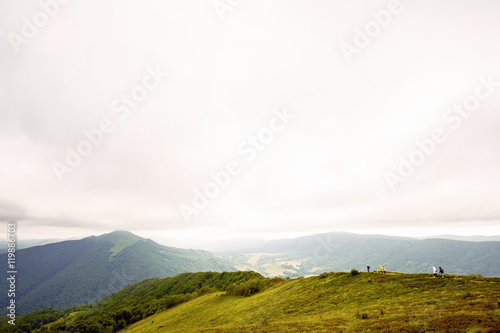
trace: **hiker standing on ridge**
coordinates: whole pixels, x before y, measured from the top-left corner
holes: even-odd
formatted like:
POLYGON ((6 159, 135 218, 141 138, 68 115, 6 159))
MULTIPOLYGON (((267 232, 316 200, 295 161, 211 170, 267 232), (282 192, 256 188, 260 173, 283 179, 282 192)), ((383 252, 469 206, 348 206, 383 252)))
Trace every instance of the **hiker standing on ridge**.
POLYGON ((380 271, 383 275, 384 273, 385 266, 384 268, 384 266, 380 266, 380 271))
POLYGON ((367 263, 367 271, 369 274, 370 270, 370 267, 367 263))
POLYGON ((444 270, 440 265, 439 270, 440 275, 441 273, 442 278, 444 278, 444 270))
POLYGON ((433 266, 433 271, 434 277, 438 277, 437 276, 438 271, 435 266, 433 266))

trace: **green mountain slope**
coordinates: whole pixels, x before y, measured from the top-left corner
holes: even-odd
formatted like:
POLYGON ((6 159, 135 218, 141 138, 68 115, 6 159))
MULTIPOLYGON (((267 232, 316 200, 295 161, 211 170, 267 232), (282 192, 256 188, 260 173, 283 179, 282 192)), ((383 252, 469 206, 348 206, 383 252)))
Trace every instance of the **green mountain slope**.
MULTIPOLYGON (((174 276, 183 272, 206 271, 234 271, 233 266, 227 261, 217 257, 207 251, 187 250, 163 246, 125 231, 118 231, 100 236, 94 236, 74 241, 68 241, 19 250, 16 258, 19 275, 17 290, 18 313, 23 314, 45 308, 65 309, 75 305, 93 303, 111 293, 121 289, 127 285, 148 278, 174 276)), ((5 279, 0 282, 0 288, 8 290, 5 279)), ((0 259, 7 262, 3 254, 0 259)), ((1 295, 3 303, 6 296, 1 295)))
MULTIPOLYGON (((59 320, 47 324, 34 332, 183 332, 368 332, 375 331, 398 332, 498 332, 500 328, 500 278, 484 278, 476 276, 449 276, 436 278, 429 274, 377 273, 325 273, 315 277, 294 279, 265 278, 254 272, 241 272, 219 273, 202 273, 185 274, 165 279, 149 279, 132 285, 104 299, 97 304, 73 309, 63 314, 49 311, 35 313, 19 319, 19 324, 27 329, 37 327, 37 320, 49 314, 59 320)), ((5 332, 13 332, 14 328, 7 327, 5 332)))
POLYGON ((473 242, 442 239, 428 239, 422 240, 410 238, 382 236, 378 235, 362 235, 346 233, 327 233, 291 239, 283 239, 265 243, 253 248, 236 249, 216 252, 234 261, 239 269, 251 269, 257 271, 266 276, 273 276, 296 277, 317 274, 327 271, 346 271, 354 267, 364 270, 368 263, 374 270, 384 265, 388 270, 410 273, 423 273, 432 272, 432 266, 442 266, 447 273, 458 274, 480 274, 486 276, 500 276, 500 266, 497 261, 500 256, 500 242, 491 241, 483 242, 473 242))
POLYGON ((39 310, 22 317, 18 317, 16 327, 7 323, 8 318, 0 318, 0 332, 15 332, 19 326, 23 332, 30 332, 45 324, 53 322, 63 317, 63 319, 42 329, 50 328, 51 331, 90 332, 99 332, 112 330, 116 331, 126 326, 176 305, 189 301, 206 293, 229 290, 234 294, 254 293, 263 288, 264 277, 256 272, 249 271, 239 272, 216 272, 184 273, 174 277, 162 278, 150 278, 130 285, 121 290, 106 297, 96 304, 90 305, 82 305, 63 311, 51 309, 39 310))
POLYGON ((334 273, 306 279, 285 280, 272 286, 266 290, 250 297, 228 297, 220 293, 209 294, 152 316, 132 325, 123 331, 136 333, 157 332, 344 332, 388 331, 393 332, 422 332, 429 331, 452 332, 498 332, 500 328, 500 279, 491 280, 485 279, 471 280, 466 277, 441 279, 422 274, 415 275, 366 273, 353 276, 348 273, 334 273))

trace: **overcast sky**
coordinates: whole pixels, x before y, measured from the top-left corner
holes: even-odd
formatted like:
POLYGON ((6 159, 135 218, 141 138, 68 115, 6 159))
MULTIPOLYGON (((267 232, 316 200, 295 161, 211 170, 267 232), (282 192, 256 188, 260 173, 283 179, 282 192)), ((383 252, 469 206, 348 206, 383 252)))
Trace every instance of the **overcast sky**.
POLYGON ((122 228, 164 243, 171 239, 213 239, 237 237, 288 237, 336 230, 414 236, 445 234, 500 234, 500 1, 332 1, 322 0, 184 1, 134 0, 54 2, 25 1, 0 2, 0 221, 18 220, 19 239, 83 237, 122 228), (211 177, 219 173, 219 185, 211 177))

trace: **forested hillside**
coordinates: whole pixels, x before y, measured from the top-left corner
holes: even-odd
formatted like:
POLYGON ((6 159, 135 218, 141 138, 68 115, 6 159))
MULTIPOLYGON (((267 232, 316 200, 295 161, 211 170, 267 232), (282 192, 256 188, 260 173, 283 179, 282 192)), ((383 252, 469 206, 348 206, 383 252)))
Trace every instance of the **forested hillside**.
MULTIPOLYGON (((185 272, 216 271, 234 271, 235 269, 228 261, 215 256, 207 251, 181 249, 164 246, 125 231, 118 231, 104 235, 88 237, 81 240, 67 241, 19 250, 16 258, 18 271, 22 273, 22 278, 18 278, 17 293, 18 314, 25 314, 36 310, 50 307, 61 310, 81 304, 91 304, 111 293, 121 289, 130 284, 147 278, 173 276, 185 272)), ((1 279, 0 287, 7 291, 6 279, 1 279)), ((6 295, 1 296, 4 305, 6 295)), ((4 254, 0 259, 7 262, 4 254)))

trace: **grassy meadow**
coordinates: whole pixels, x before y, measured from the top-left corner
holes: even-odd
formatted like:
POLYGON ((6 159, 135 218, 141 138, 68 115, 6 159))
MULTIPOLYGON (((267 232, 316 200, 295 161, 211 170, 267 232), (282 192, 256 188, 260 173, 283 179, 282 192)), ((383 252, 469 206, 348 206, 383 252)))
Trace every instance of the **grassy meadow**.
POLYGON ((126 328, 123 332, 292 332, 362 332, 377 331, 400 332, 500 332, 500 278, 486 278, 470 276, 449 276, 436 278, 428 274, 387 273, 383 275, 379 273, 363 273, 356 275, 349 273, 325 273, 319 276, 307 278, 277 280, 266 289, 249 297, 237 296, 227 296, 222 292, 210 293, 144 319, 126 328))

